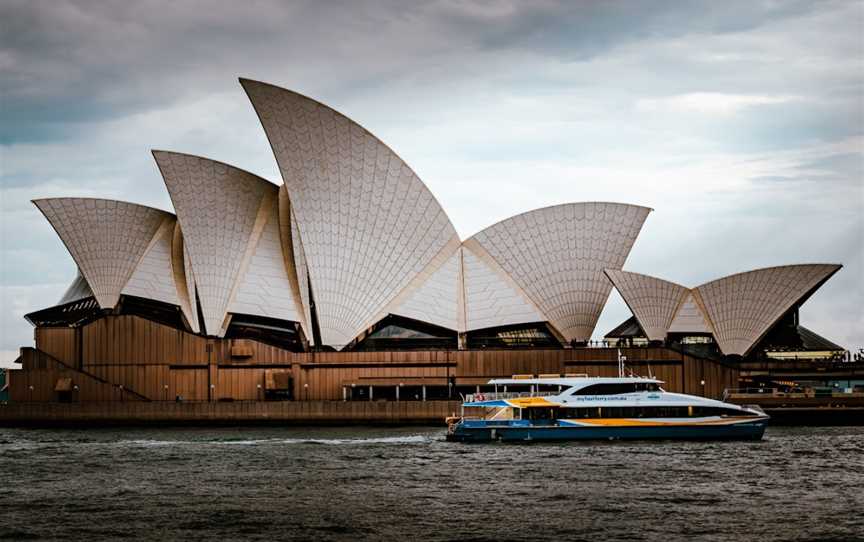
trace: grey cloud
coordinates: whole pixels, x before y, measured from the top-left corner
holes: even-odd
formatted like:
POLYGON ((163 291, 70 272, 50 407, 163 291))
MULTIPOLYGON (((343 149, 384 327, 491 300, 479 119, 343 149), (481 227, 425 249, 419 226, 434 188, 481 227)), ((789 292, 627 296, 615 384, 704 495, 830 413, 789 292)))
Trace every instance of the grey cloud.
POLYGON ((751 177, 751 181, 758 183, 844 183, 854 186, 860 186, 864 180, 864 149, 860 152, 845 152, 835 153, 801 162, 790 167, 787 173, 782 175, 771 175, 751 177))
MULTIPOLYGON (((170 209, 170 202, 147 150, 156 146, 220 159, 279 182, 279 174, 263 133, 235 78, 242 76, 269 81, 313 96, 349 114, 393 147, 433 189, 463 235, 530 207, 575 200, 610 199, 654 206, 626 268, 692 284, 762 265, 827 260, 847 265, 806 305, 807 325, 846 345, 864 344, 862 309, 864 171, 859 154, 849 151, 808 154, 808 148, 863 134, 864 52, 859 34, 863 14, 858 3, 688 2, 664 3, 570 2, 293 2, 63 2, 6 0, 0 4, 0 206, 0 273, 4 289, 0 349, 15 349, 32 335, 17 315, 54 301, 74 274, 74 264, 29 199, 42 196, 101 195, 170 209), (730 115, 639 111, 637 101, 698 92, 795 97, 787 103, 754 105, 730 115), (716 178, 703 187, 715 166, 737 187, 726 190, 716 178), (746 162, 760 152, 758 169, 746 162), (40 284, 38 297, 26 288, 40 284), (850 317, 834 319, 835 310, 850 317)), ((600 335, 629 315, 621 301, 610 304, 596 331, 600 335)))
POLYGON ((853 153, 836 153, 797 165, 796 168, 800 170, 817 170, 824 171, 826 170, 839 173, 844 173, 855 176, 859 176, 858 180, 864 180, 859 177, 864 171, 864 148, 861 152, 853 153))
POLYGON ((0 20, 5 21, 1 53, 5 61, 0 84, 4 104, 0 126, 0 143, 68 138, 80 122, 104 120, 160 107, 207 92, 224 91, 236 84, 236 76, 268 77, 275 82, 310 81, 329 88, 331 96, 350 91, 354 94, 430 69, 430 77, 457 75, 460 64, 477 51, 526 51, 570 60, 591 58, 606 50, 646 38, 692 33, 741 31, 810 10, 806 3, 762 4, 743 2, 721 8, 700 2, 647 4, 619 3, 525 3, 453 4, 448 2, 414 5, 397 2, 260 2, 253 4, 230 2, 56 2, 13 1, 0 5, 0 20), (444 75, 436 67, 449 66, 444 75))
POLYGON ((695 33, 724 33, 741 32, 758 27, 767 22, 803 14, 813 10, 813 6, 806 2, 767 3, 753 2, 726 2, 722 4, 692 1, 678 2, 638 3, 622 1, 605 2, 563 2, 509 3, 510 10, 466 8, 451 4, 440 10, 443 17, 462 27, 463 31, 474 35, 480 46, 491 49, 525 49, 558 56, 568 60, 588 59, 609 49, 646 38, 661 36, 666 38, 695 33))
POLYGON ((756 183, 782 183, 805 182, 829 182, 837 180, 837 177, 829 175, 807 176, 772 175, 768 175, 762 176, 751 177, 748 179, 756 183))

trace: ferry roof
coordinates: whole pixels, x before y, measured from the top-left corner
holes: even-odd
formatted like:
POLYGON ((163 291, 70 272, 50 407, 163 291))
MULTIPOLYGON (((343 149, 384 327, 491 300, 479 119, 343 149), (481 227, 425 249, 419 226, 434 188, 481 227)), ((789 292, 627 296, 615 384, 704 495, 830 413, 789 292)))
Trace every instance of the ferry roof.
POLYGON ((635 376, 628 377, 572 377, 530 378, 506 378, 492 379, 487 383, 493 385, 529 385, 534 384, 555 385, 567 387, 582 387, 595 384, 615 384, 638 383, 653 383, 662 384, 665 382, 658 379, 635 376))

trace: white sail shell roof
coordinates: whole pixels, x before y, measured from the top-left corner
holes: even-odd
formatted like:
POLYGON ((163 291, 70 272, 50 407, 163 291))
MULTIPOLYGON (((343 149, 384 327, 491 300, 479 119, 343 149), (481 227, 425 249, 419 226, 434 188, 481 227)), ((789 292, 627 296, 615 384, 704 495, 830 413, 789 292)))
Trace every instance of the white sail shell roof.
POLYGON ((684 298, 677 310, 673 319, 666 330, 670 333, 686 333, 707 334, 712 332, 711 327, 704 312, 697 303, 693 292, 688 289, 684 298))
POLYGON ((311 323, 311 308, 309 295, 308 272, 303 248, 296 222, 294 217, 286 187, 282 185, 279 189, 278 200, 278 214, 280 241, 282 245, 282 253, 293 294, 299 302, 301 315, 301 324, 306 333, 308 343, 314 345, 311 323))
POLYGON ((801 264, 766 268, 732 275, 706 283, 696 288, 714 328, 714 337, 725 355, 746 355, 751 349, 790 308, 802 302, 829 278, 842 267, 836 264, 801 264))
POLYGON ((90 297, 93 297, 94 294, 79 270, 72 282, 59 301, 58 305, 69 303, 90 297))
POLYGON ((172 237, 172 271, 177 289, 178 300, 182 311, 192 331, 196 333, 200 333, 200 324, 198 320, 197 299, 195 295, 196 289, 189 256, 184 243, 179 222, 175 220, 174 230, 172 237))
POLYGON ((241 80, 269 139, 290 197, 306 259, 323 343, 340 348, 373 324, 382 311, 432 260, 449 243, 458 237, 447 215, 420 179, 394 152, 361 126, 330 108, 302 95, 264 83, 241 80))
POLYGON ((178 290, 175 285, 172 264, 172 245, 174 229, 177 220, 172 216, 166 216, 150 243, 144 255, 139 262, 122 291, 123 294, 161 301, 169 304, 180 305, 178 290))
POLYGON ((495 224, 462 243, 443 209, 418 177, 392 150, 356 123, 328 107, 299 94, 262 83, 241 80, 269 138, 285 184, 280 189, 261 178, 219 162, 177 153, 154 152, 178 216, 137 204, 90 198, 58 198, 33 201, 59 234, 80 272, 60 303, 93 295, 102 309, 113 309, 123 294, 179 305, 192 330, 222 336, 234 312, 300 322, 311 339, 313 297, 323 344, 339 347, 349 343, 387 314, 397 314, 462 332, 498 326, 547 321, 559 337, 569 341, 588 341, 614 282, 650 340, 660 340, 670 333, 712 333, 724 354, 746 355, 783 315, 802 302, 842 266, 829 263, 774 267, 728 276, 691 289, 663 280, 620 270, 650 210, 645 207, 614 203, 573 203, 530 211, 495 224), (204 322, 198 322, 197 302, 201 303, 204 322))
POLYGON ((461 279, 461 250, 458 246, 454 249, 446 250, 416 277, 415 281, 406 288, 385 311, 388 314, 393 314, 426 322, 453 330, 463 331, 459 316, 462 301, 459 286, 461 279))
POLYGON ((229 312, 264 316, 293 321, 301 321, 301 316, 298 311, 299 305, 283 258, 276 204, 271 204, 263 211, 266 221, 246 266, 246 271, 240 278, 236 292, 228 308, 229 312))
POLYGON ((111 200, 87 198, 52 198, 33 201, 50 222, 72 256, 101 308, 112 309, 117 304, 120 295, 151 243, 164 220, 171 219, 171 215, 163 211, 135 204, 111 200))
POLYGON ((463 246, 462 253, 464 280, 465 312, 465 330, 469 331, 516 324, 535 322, 542 322, 547 320, 526 294, 479 244, 472 240, 467 240, 463 246))
POLYGON ((472 237, 508 274, 558 332, 568 341, 588 341, 611 290, 611 285, 604 275, 604 269, 621 269, 651 208, 627 204, 588 202, 558 205, 526 212, 493 225, 472 237))
POLYGON ((41 199, 35 201, 68 247, 81 272, 63 301, 92 293, 102 308, 113 308, 123 293, 179 305, 192 330, 223 336, 233 314, 248 314, 300 322, 311 341, 313 301, 323 344, 342 348, 390 313, 462 332, 545 321, 561 341, 588 341, 614 282, 650 340, 661 340, 669 333, 712 333, 725 354, 745 354, 789 308, 800 302, 840 267, 824 264, 770 268, 723 278, 693 289, 621 269, 651 208, 617 203, 572 203, 533 210, 504 220, 461 242, 444 210, 416 174, 386 145, 350 119, 313 99, 267 84, 241 79, 269 139, 285 184, 281 187, 229 165, 191 155, 153 151, 178 215, 129 203, 82 198, 41 199), (198 322, 199 301, 205 321, 198 322))
POLYGON ((720 349, 726 355, 746 355, 773 326, 794 306, 802 303, 820 286, 843 266, 835 264, 803 264, 765 268, 727 276, 691 289, 654 277, 621 271, 607 271, 610 280, 618 289, 650 340, 662 340, 669 333, 685 333, 712 334, 720 349))
POLYGON ((203 313, 205 331, 210 335, 223 336, 229 323, 228 311, 255 310, 257 315, 301 321, 300 299, 295 299, 285 267, 279 233, 277 203, 278 188, 264 179, 228 165, 192 155, 159 151, 153 151, 177 213, 203 313), (276 290, 285 294, 271 296, 276 290), (257 288, 264 292, 254 293, 257 288))
POLYGON ((649 340, 656 341, 664 340, 668 329, 684 296, 688 293, 688 289, 683 286, 667 281, 646 275, 618 270, 607 269, 605 272, 616 288, 638 321, 649 340))

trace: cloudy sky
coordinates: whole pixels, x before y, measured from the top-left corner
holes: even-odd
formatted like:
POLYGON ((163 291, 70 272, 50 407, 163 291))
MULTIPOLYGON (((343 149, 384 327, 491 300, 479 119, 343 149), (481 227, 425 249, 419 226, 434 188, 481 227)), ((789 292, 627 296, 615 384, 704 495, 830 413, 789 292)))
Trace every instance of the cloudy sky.
MULTIPOLYGON (((55 303, 75 274, 74 264, 46 221, 28 201, 37 196, 101 196, 172 209, 149 149, 170 149, 220 159, 281 184, 276 162, 237 77, 263 80, 312 96, 347 114, 384 140, 413 167, 442 203, 463 238, 510 215, 541 206, 572 201, 621 201, 654 208, 624 268, 693 286, 735 272, 771 265, 808 262, 838 262, 846 266, 801 309, 804 325, 849 348, 864 345, 864 2, 821 2, 417 2, 81 2, 4 0, 0 5, 0 229, 0 362, 14 358, 17 347, 32 342, 32 330, 21 315, 55 303)), ((630 314, 614 291, 594 334, 600 336, 630 314)))

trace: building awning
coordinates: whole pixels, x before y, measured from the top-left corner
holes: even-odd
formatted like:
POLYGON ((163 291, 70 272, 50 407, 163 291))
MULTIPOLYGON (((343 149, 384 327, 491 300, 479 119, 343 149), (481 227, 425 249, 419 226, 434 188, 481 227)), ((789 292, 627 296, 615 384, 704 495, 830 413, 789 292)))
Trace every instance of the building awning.
POLYGON ((59 378, 56 382, 54 389, 55 392, 65 392, 72 391, 73 387, 72 382, 72 378, 59 378))

